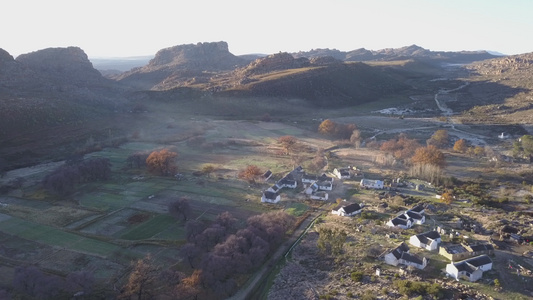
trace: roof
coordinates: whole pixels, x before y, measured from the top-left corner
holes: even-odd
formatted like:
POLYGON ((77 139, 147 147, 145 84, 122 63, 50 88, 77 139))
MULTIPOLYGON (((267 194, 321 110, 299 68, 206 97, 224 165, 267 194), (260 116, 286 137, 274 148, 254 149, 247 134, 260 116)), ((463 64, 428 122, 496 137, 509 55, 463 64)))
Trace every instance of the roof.
POLYGON ((317 179, 321 181, 325 181, 332 182, 333 180, 333 178, 328 176, 324 173, 322 175, 317 178, 317 179))
POLYGON ((425 204, 422 203, 418 204, 409 210, 417 213, 418 213, 422 212, 424 209, 424 205, 425 204))
POLYGON ((473 252, 483 251, 487 251, 494 250, 494 247, 492 245, 488 244, 478 244, 476 245, 470 245, 470 249, 471 248, 473 252))
POLYGON ((409 247, 403 241, 401 244, 391 251, 391 253, 396 257, 394 258, 399 259, 401 258, 403 253, 409 251, 409 247))
POLYGON ((421 220, 424 216, 422 214, 412 211, 407 211, 405 214, 411 218, 415 219, 416 220, 421 220))
POLYGON ((407 252, 403 252, 401 256, 401 259, 421 265, 423 265, 423 260, 419 257, 413 254, 411 254, 407 252))
POLYGON ((361 210, 362 208, 358 203, 354 203, 343 207, 345 212, 345 213, 349 214, 356 211, 361 210))
POLYGON ((395 218, 391 220, 392 224, 396 226, 399 225, 403 225, 407 226, 408 223, 408 219, 403 219, 396 217, 398 218, 395 218))
POLYGON ((263 174, 264 179, 265 178, 267 178, 271 176, 272 174, 273 173, 269 170, 267 171, 263 174))
POLYGON ((383 185, 383 181, 379 180, 366 179, 362 179, 361 182, 361 183, 366 184, 375 184, 382 183, 383 185))
POLYGON ((450 254, 454 254, 468 252, 468 250, 463 246, 459 244, 450 244, 452 245, 447 245, 441 246, 446 252, 450 254))
POLYGON ((464 262, 466 262, 471 265, 475 267, 479 267, 484 265, 492 263, 492 261, 489 256, 485 255, 481 255, 481 256, 474 257, 463 261, 464 262))
POLYGON ((268 191, 264 191, 263 193, 266 199, 276 199, 279 194, 280 193, 268 191))
POLYGON ((316 175, 304 174, 302 175, 302 179, 307 180, 313 181, 317 180, 317 176, 316 175))
POLYGON ((436 231, 431 231, 416 235, 417 238, 421 243, 428 244, 428 239, 431 240, 436 240, 436 239, 441 237, 439 233, 436 231))

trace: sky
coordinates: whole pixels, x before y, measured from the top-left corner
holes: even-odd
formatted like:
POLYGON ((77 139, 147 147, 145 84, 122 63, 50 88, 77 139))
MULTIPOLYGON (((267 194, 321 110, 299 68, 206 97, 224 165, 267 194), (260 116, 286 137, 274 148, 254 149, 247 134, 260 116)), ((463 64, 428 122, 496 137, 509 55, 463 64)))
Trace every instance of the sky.
POLYGON ((14 56, 52 47, 78 46, 91 58, 153 56, 159 50, 177 45, 224 41, 228 43, 229 50, 233 55, 307 51, 326 48, 347 51, 363 48, 376 50, 416 45, 434 51, 488 50, 510 55, 533 52, 533 0, 288 0, 188 0, 18 0, 3 0, 0 13, 0 47, 14 56))

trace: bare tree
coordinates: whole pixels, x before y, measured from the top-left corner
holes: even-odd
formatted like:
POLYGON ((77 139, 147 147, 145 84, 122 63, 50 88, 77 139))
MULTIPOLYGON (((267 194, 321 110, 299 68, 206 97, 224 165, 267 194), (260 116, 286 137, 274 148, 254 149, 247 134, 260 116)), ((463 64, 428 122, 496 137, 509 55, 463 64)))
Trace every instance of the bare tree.
POLYGON ((191 208, 188 199, 184 197, 183 197, 171 203, 170 203, 168 208, 171 215, 178 220, 182 220, 185 222, 187 221, 191 214, 191 208))

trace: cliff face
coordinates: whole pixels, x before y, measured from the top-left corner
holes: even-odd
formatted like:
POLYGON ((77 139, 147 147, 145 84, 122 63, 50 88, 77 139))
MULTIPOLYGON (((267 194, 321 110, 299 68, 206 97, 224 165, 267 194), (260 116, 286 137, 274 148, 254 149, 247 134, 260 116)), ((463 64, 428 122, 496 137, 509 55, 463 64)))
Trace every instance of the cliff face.
POLYGON ((74 85, 79 87, 83 87, 102 84, 107 81, 102 76, 97 70, 93 68, 92 64, 83 50, 77 47, 69 47, 67 48, 49 48, 18 56, 16 61, 33 71, 39 76, 44 78, 56 85, 74 85))
POLYGON ((214 42, 212 43, 204 43, 180 45, 164 49, 157 52, 155 56, 146 66, 129 71, 122 74, 116 79, 123 83, 131 85, 141 89, 151 89, 160 90, 172 87, 167 81, 171 81, 178 82, 195 77, 205 77, 207 73, 213 73, 232 70, 238 67, 243 66, 249 62, 230 53, 226 42, 214 42))

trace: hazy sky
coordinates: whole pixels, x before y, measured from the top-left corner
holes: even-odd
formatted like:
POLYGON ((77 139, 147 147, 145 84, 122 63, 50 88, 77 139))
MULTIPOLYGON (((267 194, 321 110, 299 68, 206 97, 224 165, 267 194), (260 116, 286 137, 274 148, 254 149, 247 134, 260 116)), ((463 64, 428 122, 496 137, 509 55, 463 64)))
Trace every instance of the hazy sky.
POLYGON ((187 1, 173 0, 4 0, 1 5, 0 20, 0 47, 14 56, 51 47, 77 46, 83 49, 90 58, 154 55, 158 50, 176 45, 206 42, 226 41, 232 54, 294 52, 322 48, 327 48, 347 51, 363 48, 374 50, 403 47, 414 44, 433 51, 483 50, 495 51, 510 55, 533 52, 533 0, 289 0, 193 0, 187 1))

